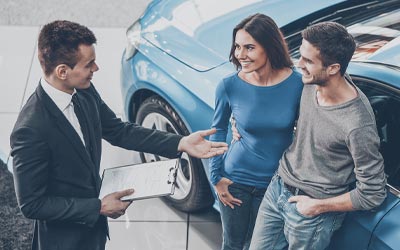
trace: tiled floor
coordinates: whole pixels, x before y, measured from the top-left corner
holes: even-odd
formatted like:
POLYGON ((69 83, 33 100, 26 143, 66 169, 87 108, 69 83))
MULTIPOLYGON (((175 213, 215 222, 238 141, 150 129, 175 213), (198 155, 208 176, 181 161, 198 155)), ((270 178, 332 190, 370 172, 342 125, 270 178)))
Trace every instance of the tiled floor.
MULTIPOLYGON (((219 249, 221 242, 221 226, 218 213, 212 210, 197 215, 182 213, 172 208, 159 199, 135 201, 127 211, 126 215, 116 220, 110 220, 111 240, 107 245, 107 249, 112 250, 154 249, 159 250, 167 249, 176 250, 185 249, 196 250, 219 249)), ((41 71, 37 58, 36 43, 39 27, 0 26, 0 75, 2 75, 0 97, 0 158, 4 160, 10 151, 9 136, 21 106, 36 87, 41 76, 41 71)), ((92 28, 98 39, 96 50, 98 64, 101 70, 95 74, 93 82, 105 101, 118 115, 122 116, 122 104, 119 83, 120 57, 125 44, 125 28, 92 28)), ((101 167, 106 168, 138 162, 138 154, 114 147, 104 141, 104 149, 101 167)))

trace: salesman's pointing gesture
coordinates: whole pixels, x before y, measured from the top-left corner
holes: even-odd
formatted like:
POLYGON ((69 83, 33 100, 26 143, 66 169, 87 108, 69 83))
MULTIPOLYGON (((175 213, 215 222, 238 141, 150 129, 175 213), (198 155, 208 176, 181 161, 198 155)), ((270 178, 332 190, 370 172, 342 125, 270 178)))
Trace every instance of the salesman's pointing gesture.
POLYGON ((194 157, 201 158, 209 158, 218 155, 223 154, 228 148, 226 143, 220 142, 212 142, 204 139, 204 137, 208 136, 215 133, 217 129, 213 128, 208 130, 199 131, 191 134, 189 136, 183 137, 179 143, 178 147, 178 151, 185 151, 190 155, 194 157))

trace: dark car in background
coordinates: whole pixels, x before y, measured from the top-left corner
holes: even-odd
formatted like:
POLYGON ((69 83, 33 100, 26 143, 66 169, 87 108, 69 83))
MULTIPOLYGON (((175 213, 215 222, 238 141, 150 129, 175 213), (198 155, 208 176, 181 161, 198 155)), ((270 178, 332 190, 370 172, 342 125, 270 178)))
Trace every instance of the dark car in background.
MULTIPOLYGON (((335 0, 303 1, 297 0, 251 1, 231 0, 211 1, 207 0, 197 1, 173 0, 175 1, 153 1, 140 19, 135 22, 127 31, 128 45, 122 57, 121 82, 126 118, 143 126, 185 135, 198 130, 209 128, 212 120, 214 105, 215 88, 221 79, 235 70, 228 60, 233 27, 245 17, 258 12, 271 16, 281 28, 286 38, 290 52, 294 60, 299 57, 298 49, 301 43, 301 31, 309 25, 323 21, 335 21, 345 25, 356 40, 357 49, 347 72, 368 97, 375 113, 378 131, 381 139, 381 152, 385 161, 385 170, 388 177, 387 198, 381 206, 373 211, 357 211, 349 213, 342 228, 335 235, 330 249, 400 249, 400 151, 400 0, 339 1, 335 0)), ((172 205, 183 211, 196 211, 215 204, 214 193, 208 181, 208 161, 191 158, 184 153, 178 173, 176 193, 167 199, 172 205)), ((141 154, 142 161, 153 161, 162 160, 158 155, 141 154)))

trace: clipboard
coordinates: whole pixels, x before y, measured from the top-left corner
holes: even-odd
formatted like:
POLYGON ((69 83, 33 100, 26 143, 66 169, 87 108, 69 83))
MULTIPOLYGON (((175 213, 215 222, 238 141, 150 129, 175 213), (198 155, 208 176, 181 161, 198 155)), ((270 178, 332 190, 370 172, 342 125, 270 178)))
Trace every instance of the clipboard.
POLYGON ((115 192, 133 188, 135 192, 131 195, 122 197, 122 201, 130 201, 172 195, 174 192, 177 171, 179 164, 179 159, 173 159, 171 160, 161 161, 123 166, 105 169, 103 170, 102 179, 102 183, 99 196, 100 199, 109 194, 115 192))

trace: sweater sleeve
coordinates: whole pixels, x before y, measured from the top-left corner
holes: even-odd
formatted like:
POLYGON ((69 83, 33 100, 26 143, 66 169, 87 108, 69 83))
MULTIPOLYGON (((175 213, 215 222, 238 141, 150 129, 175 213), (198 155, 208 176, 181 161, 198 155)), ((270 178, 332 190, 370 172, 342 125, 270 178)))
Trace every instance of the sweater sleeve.
MULTIPOLYGON (((213 128, 216 128, 217 132, 210 136, 210 141, 219 141, 221 142, 226 141, 228 125, 229 125, 229 121, 231 114, 231 109, 229 103, 228 97, 225 88, 224 81, 221 81, 217 87, 216 92, 215 106, 215 110, 212 125, 213 128)), ((216 185, 222 177, 223 167, 223 163, 224 155, 220 155, 214 157, 210 159, 209 163, 210 179, 212 184, 216 185)))
POLYGON ((386 179, 384 171, 384 164, 383 159, 379 151, 379 138, 373 124, 353 130, 348 138, 349 149, 354 161, 355 166, 354 170, 356 177, 356 188, 350 192, 350 196, 353 207, 358 210, 367 210, 379 206, 384 200, 386 196, 386 192, 385 187, 386 183, 386 179))

